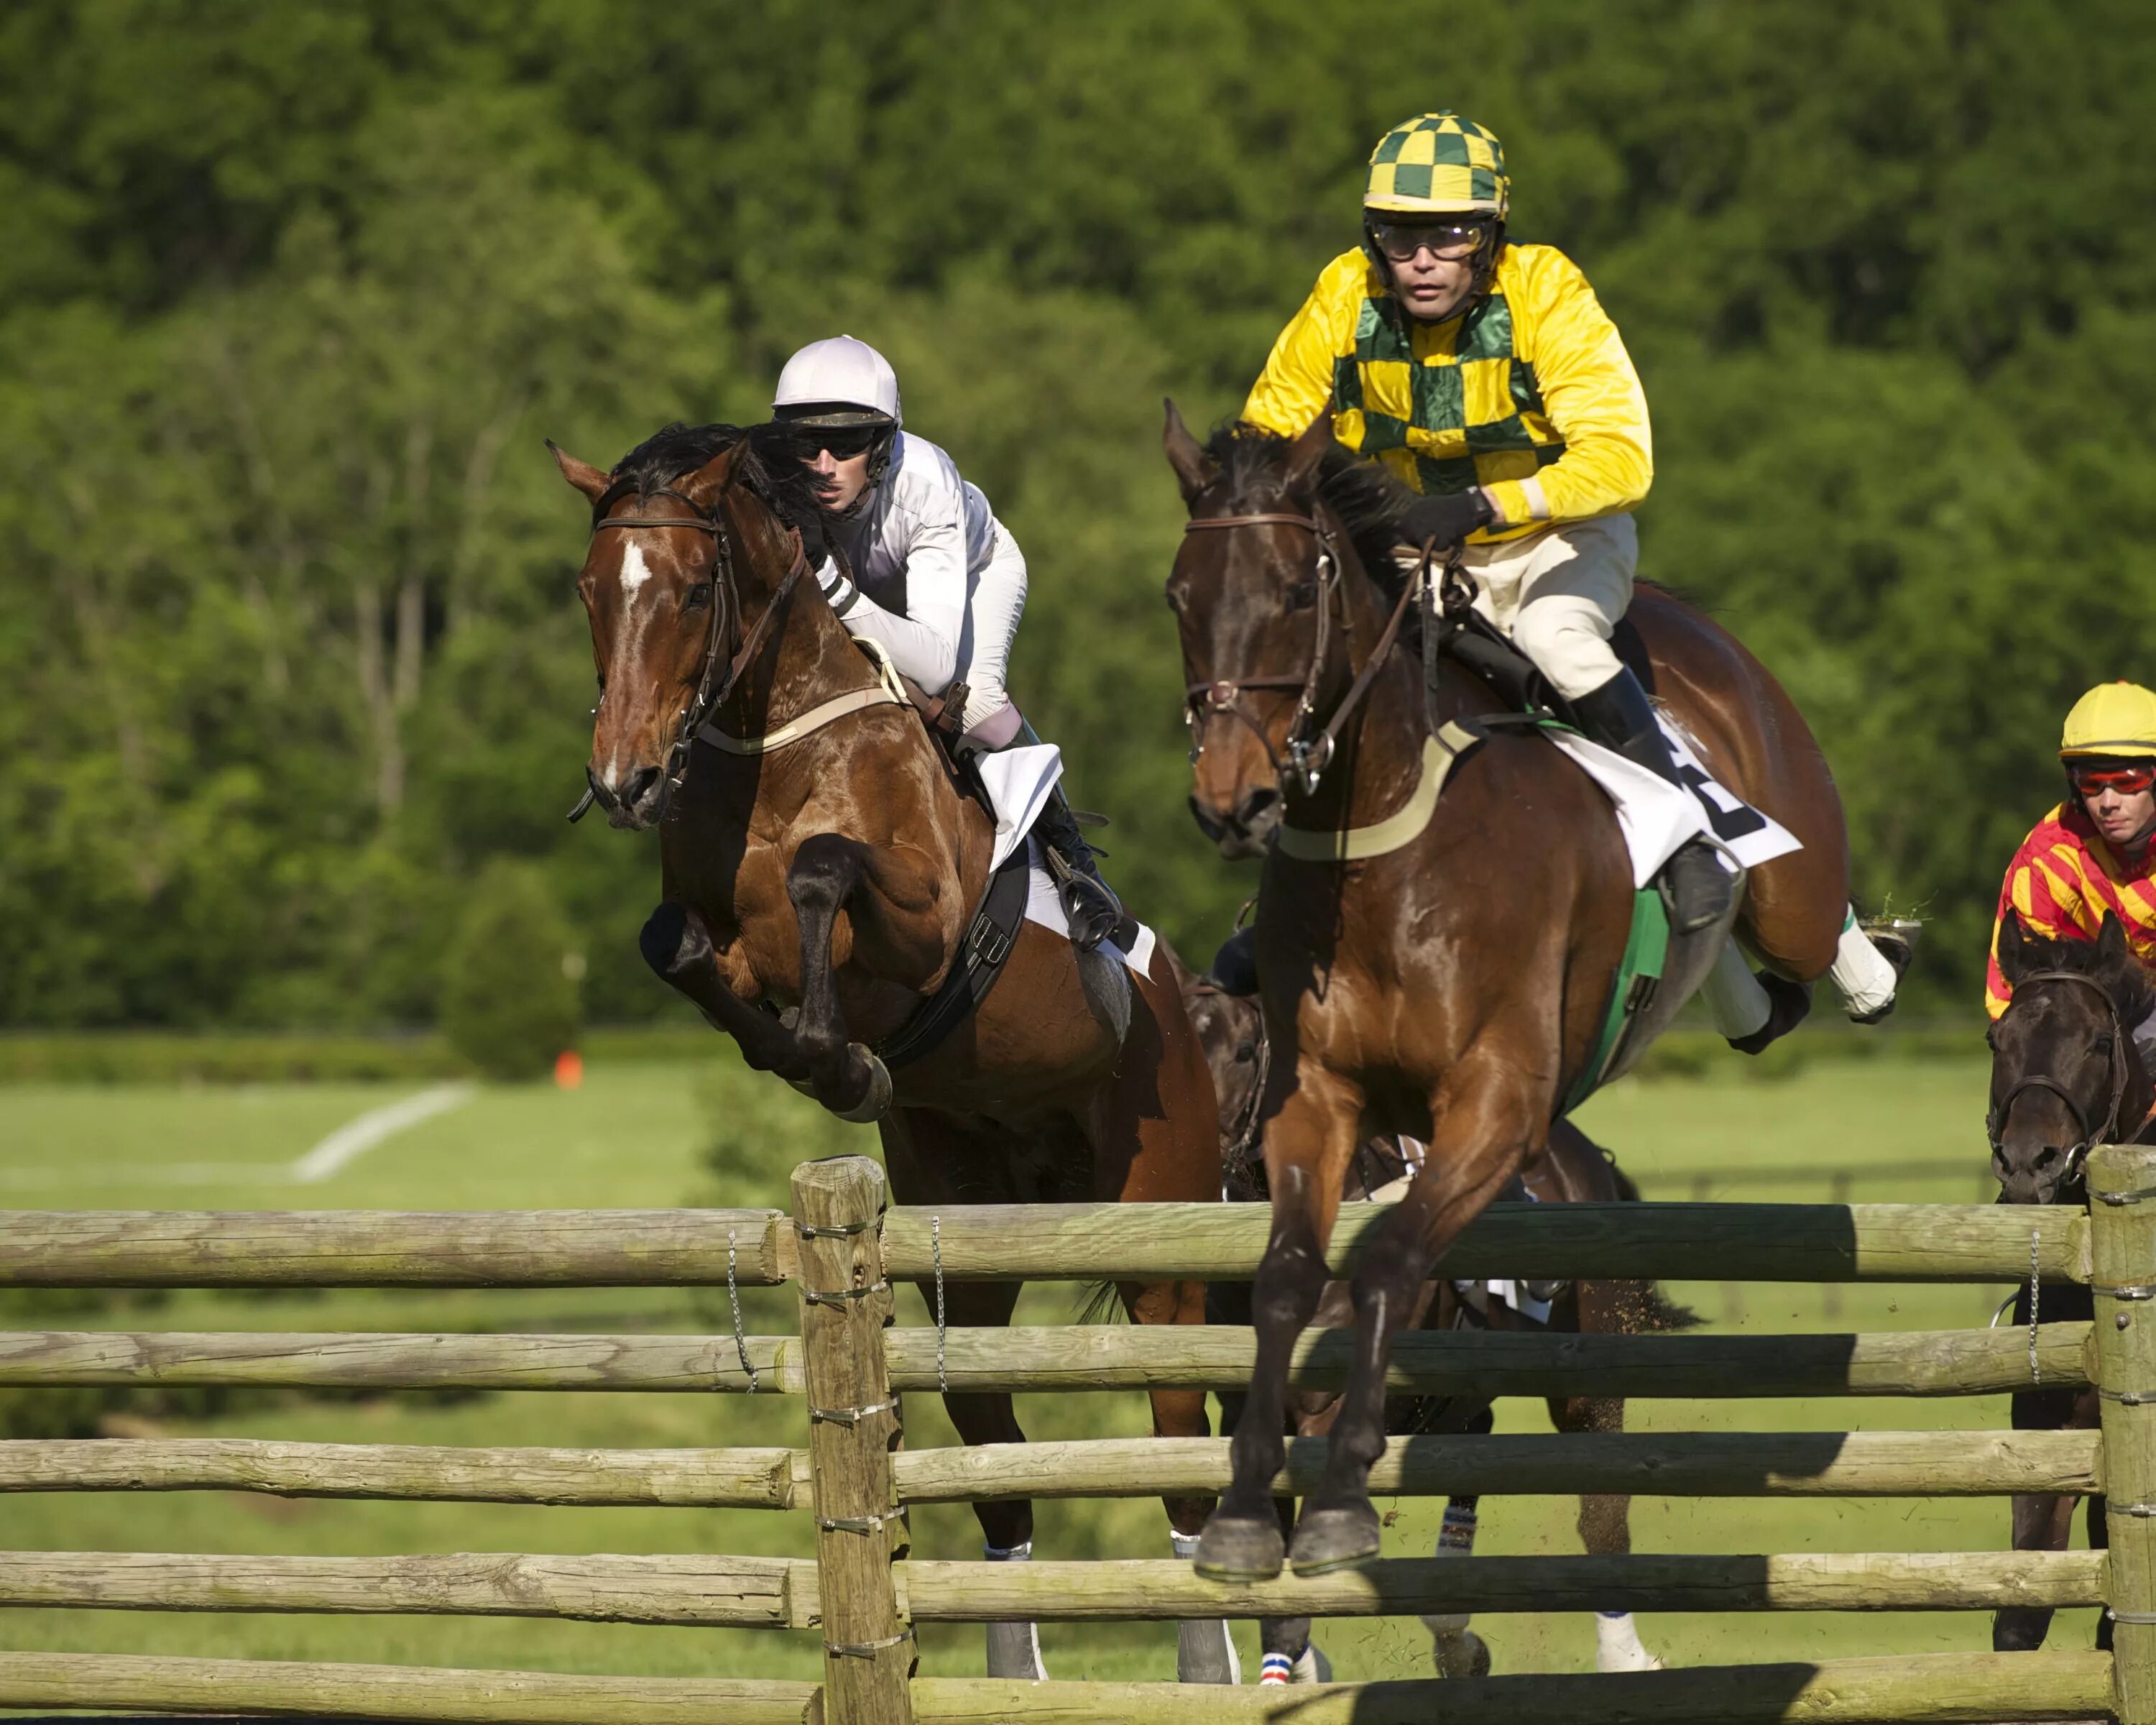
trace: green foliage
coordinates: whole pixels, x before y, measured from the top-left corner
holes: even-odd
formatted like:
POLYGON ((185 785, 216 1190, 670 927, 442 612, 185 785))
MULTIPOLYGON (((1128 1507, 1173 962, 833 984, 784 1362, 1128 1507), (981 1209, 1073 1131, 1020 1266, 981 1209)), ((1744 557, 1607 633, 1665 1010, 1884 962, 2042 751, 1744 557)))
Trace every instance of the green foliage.
POLYGON ((530 865, 498 859, 485 869, 472 891, 444 968, 440 1009, 442 1028, 452 1045, 485 1074, 501 1080, 532 1079, 546 1075, 558 1054, 574 1046, 579 1024, 578 978, 583 968, 567 923, 543 873, 530 865))
POLYGON ((1069 757, 1075 798, 1112 816, 1108 870, 1140 911, 1191 950, 1209 949, 1250 879, 1219 864, 1188 822, 1174 635, 1158 603, 1179 513, 1156 442, 1164 392, 1198 424, 1230 413, 1322 264, 1352 242, 1363 155, 1383 127, 1430 105, 1460 106, 1502 133, 1516 178, 1515 233, 1563 244, 1585 266, 1641 365, 1660 436, 1659 484, 1642 516, 1648 569, 1710 602, 1788 682, 1820 733, 1850 804, 1860 897, 1918 906, 1934 922, 1921 975, 1970 999, 1996 880, 2015 843, 2056 798, 2049 742, 2065 705, 2100 677, 2154 676, 2138 622, 2156 536, 2147 398, 2156 382, 2156 169, 2138 119, 2156 74, 2156 25, 2132 0, 1694 4, 1694 0, 1494 0, 1432 25, 1427 7, 1235 0, 1040 9, 923 0, 832 16, 828 8, 304 0, 171 9, 124 0, 23 0, 0 23, 0 1024, 369 1027, 429 1020, 462 887, 500 855, 543 870, 591 961, 586 1004, 608 1020, 663 1010, 634 937, 659 889, 653 841, 559 820, 581 788, 590 671, 571 583, 583 523, 539 439, 604 464, 668 418, 756 418, 785 352, 839 327, 886 346, 903 374, 911 423, 951 449, 1021 540, 1033 578, 1014 672, 1020 702, 1069 757))

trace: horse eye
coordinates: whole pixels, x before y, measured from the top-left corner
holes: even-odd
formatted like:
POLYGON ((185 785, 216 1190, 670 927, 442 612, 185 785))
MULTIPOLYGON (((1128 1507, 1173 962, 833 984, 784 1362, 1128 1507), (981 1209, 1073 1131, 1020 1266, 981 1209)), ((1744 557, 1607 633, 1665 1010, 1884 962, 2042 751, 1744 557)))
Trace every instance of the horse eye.
POLYGON ((701 584, 690 589, 683 601, 685 610, 694 610, 706 608, 710 604, 711 598, 711 589, 708 585, 701 584))
POLYGON ((2108 1034, 2098 1035, 2093 1045, 2094 1050, 2097 1055, 2107 1057, 2112 1051, 2113 1045, 2113 1038, 2108 1034))
POLYGON ((1317 601, 1317 587, 1315 579, 1301 583, 1290 588, 1287 597, 1288 609, 1297 610, 1311 608, 1317 601))

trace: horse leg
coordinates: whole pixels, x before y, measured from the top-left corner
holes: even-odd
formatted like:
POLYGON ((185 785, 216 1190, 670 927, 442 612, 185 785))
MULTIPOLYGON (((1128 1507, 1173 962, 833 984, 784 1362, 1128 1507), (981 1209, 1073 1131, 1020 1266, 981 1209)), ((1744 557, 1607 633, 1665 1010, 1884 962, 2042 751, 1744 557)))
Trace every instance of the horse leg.
MULTIPOLYGON (((2012 1500, 2012 1548, 2017 1551, 2064 1551, 2069 1543, 2075 1497, 2063 1494, 2017 1494, 2012 1500)), ((2042 1646, 2053 1615, 2051 1607, 2006 1607, 1994 1613, 1992 1640, 1994 1651, 2034 1651, 2042 1646)), ((2010 1398, 2011 1421, 2014 1430, 2055 1430, 2069 1428, 2073 1423, 2073 1398, 2070 1391, 2038 1391, 2018 1392, 2010 1398)))
POLYGON ((751 1070, 773 1071, 792 1081, 803 1076, 805 1070, 797 1040, 776 1017, 738 998, 725 983, 706 923, 696 910, 670 901, 662 902, 645 922, 639 939, 640 950, 651 970, 700 1009, 708 1023, 736 1040, 751 1070))
POLYGON ((797 914, 801 944, 801 1005, 795 1033, 806 1063, 808 1087, 820 1103, 841 1118, 865 1122, 875 1120, 886 1110, 892 1092, 889 1072, 871 1050, 850 1041, 837 996, 834 940, 839 913, 870 871, 872 855, 870 847, 839 834, 814 834, 799 845, 788 871, 787 891, 797 914))
MULTIPOLYGON (((1483 1676, 1489 1674, 1492 1659, 1487 1644, 1471 1628, 1471 1613, 1424 1614, 1421 1620, 1433 1636, 1432 1658, 1440 1676, 1447 1678, 1483 1676)), ((1479 1522, 1479 1497, 1455 1494, 1448 1499, 1434 1554, 1440 1558, 1471 1558, 1479 1522)), ((1457 1429, 1470 1435, 1487 1435, 1494 1428, 1494 1409, 1486 1404, 1459 1420, 1457 1429)))
MULTIPOLYGON (((1569 1327, 1582 1333, 1614 1334, 1631 1332, 1639 1327, 1632 1315, 1639 1298, 1636 1284, 1591 1281, 1576 1282, 1573 1291, 1574 1322, 1569 1327)), ((1583 1494, 1576 1527, 1584 1548, 1590 1555, 1629 1555, 1631 1549, 1629 1523, 1630 1494, 1583 1494)), ((1597 1670, 1603 1672, 1664 1669, 1662 1661, 1641 1644, 1632 1613, 1605 1610, 1597 1613, 1597 1670)), ((1605 1397, 1549 1398, 1548 1405, 1553 1424, 1560 1433, 1623 1432, 1625 1405, 1621 1399, 1605 1397)))
POLYGON ((1272 1579, 1282 1567, 1284 1544, 1270 1483, 1284 1465, 1287 1382, 1293 1345, 1316 1308, 1328 1279, 1323 1246, 1337 1214, 1342 1174, 1355 1148, 1363 1100, 1361 1088, 1309 1061, 1299 1061, 1292 1090, 1283 1099, 1266 1129, 1268 1178, 1273 1197, 1272 1226, 1251 1290, 1257 1348, 1250 1384, 1231 1441, 1231 1483, 1204 1527, 1194 1563, 1199 1574, 1219 1581, 1272 1579))
MULTIPOLYGON (((2105 1497, 2097 1494, 2087 1499, 2087 1528, 2089 1546, 2092 1551, 2108 1551, 2107 1503, 2105 1497)), ((2113 1651, 2113 1621, 2107 1611, 2099 1616, 2095 1643, 2099 1650, 2108 1652, 2113 1651)))
POLYGON ((1527 1069, 1486 1038, 1486 1054, 1471 1055, 1449 1072, 1432 1101, 1433 1131, 1424 1168, 1401 1201, 1373 1231, 1355 1271, 1356 1342, 1348 1385, 1334 1424, 1325 1474, 1305 1508, 1292 1544, 1291 1560, 1297 1574, 1319 1574, 1374 1557, 1381 1548, 1381 1523, 1367 1491, 1369 1468, 1384 1451, 1385 1370, 1394 1334, 1413 1317, 1421 1285, 1436 1257, 1493 1198, 1526 1158, 1541 1151, 1548 1127, 1527 1069))

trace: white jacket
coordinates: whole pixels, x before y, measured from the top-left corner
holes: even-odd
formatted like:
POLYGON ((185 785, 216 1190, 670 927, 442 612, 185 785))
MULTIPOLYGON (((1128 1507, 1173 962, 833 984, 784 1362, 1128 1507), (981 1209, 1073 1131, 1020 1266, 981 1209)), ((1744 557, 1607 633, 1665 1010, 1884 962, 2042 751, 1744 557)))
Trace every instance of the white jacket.
POLYGON ((850 634, 878 639, 899 670, 932 695, 947 688, 957 673, 968 605, 976 583, 995 555, 999 527, 984 494, 963 478, 948 453, 927 439, 900 430, 885 473, 855 516, 828 527, 850 562, 858 583, 843 578, 829 558, 818 572, 818 581, 850 634))

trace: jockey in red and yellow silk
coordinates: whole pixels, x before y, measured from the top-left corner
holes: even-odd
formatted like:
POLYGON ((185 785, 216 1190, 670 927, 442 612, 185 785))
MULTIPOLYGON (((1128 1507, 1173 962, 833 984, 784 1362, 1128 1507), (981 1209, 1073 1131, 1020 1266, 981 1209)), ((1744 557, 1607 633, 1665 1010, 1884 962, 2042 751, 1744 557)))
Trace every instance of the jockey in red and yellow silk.
POLYGON ((2066 721, 2061 752, 2073 791, 2023 840, 2007 870, 1994 918, 1984 1004, 1994 1019, 2005 1012, 2012 994, 1997 958, 1999 931, 2010 911, 2032 934, 2051 939, 2095 940, 2106 915, 2118 918, 2137 957, 2156 969, 2156 692, 2132 683, 2117 682, 2092 689, 2075 706, 2066 721))

